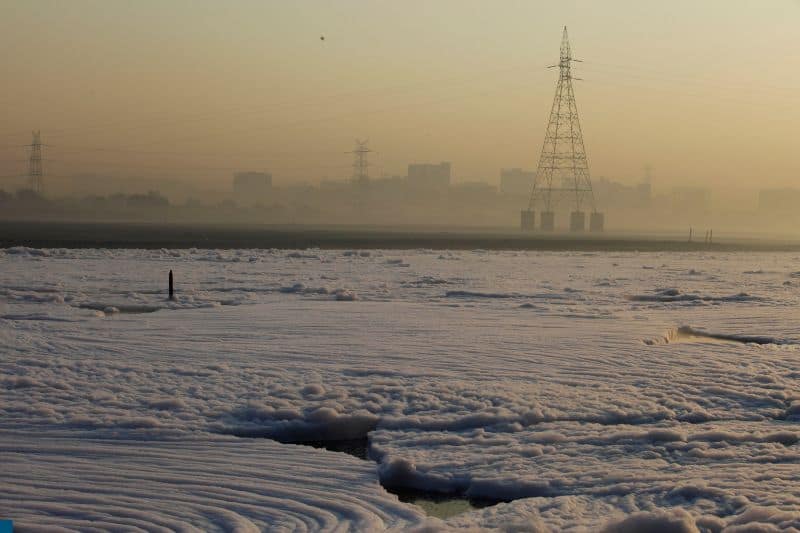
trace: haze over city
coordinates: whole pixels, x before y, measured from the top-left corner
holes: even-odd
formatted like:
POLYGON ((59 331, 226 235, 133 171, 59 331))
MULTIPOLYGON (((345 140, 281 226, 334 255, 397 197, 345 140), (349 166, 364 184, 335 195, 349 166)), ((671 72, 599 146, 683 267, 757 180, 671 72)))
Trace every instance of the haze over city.
POLYGON ((403 175, 412 162, 452 161, 454 181, 484 181, 497 184, 501 167, 536 168, 557 74, 546 66, 556 63, 561 27, 569 26, 575 57, 584 61, 575 65, 576 92, 592 174, 630 184, 641 181, 650 166, 655 190, 687 185, 712 187, 728 199, 724 189, 795 186, 800 171, 792 128, 800 118, 797 22, 800 5, 793 1, 719 1, 701 3, 553 2, 278 3, 274 2, 77 2, 7 3, 1 7, 0 40, 6 50, 0 176, 24 176, 31 130, 41 130, 46 149, 45 171, 53 188, 59 177, 89 173, 116 177, 179 178, 211 188, 228 188, 233 171, 270 171, 276 186, 346 179, 350 173, 353 138, 368 138, 373 151, 371 177, 403 175))

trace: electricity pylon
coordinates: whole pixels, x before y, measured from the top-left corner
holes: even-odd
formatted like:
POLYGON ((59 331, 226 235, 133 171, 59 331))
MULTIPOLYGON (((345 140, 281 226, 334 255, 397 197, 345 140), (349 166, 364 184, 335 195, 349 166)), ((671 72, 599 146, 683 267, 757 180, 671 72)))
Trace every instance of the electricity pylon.
POLYGON ((368 148, 368 140, 363 140, 356 139, 356 148, 351 152, 347 152, 354 155, 353 172, 352 180, 355 185, 367 185, 369 181, 368 168, 369 164, 366 156, 373 151, 368 148))
POLYGON ((533 230, 535 222, 534 209, 538 206, 541 211, 541 230, 552 231, 555 227, 554 221, 555 217, 554 210, 559 199, 566 197, 574 198, 574 207, 570 219, 570 230, 583 231, 585 227, 585 214, 582 209, 588 206, 592 212, 589 228, 594 231, 603 231, 603 215, 596 212, 587 156, 585 151, 572 82, 573 78, 571 71, 571 63, 579 60, 573 59, 566 26, 564 28, 559 63, 548 68, 559 67, 559 77, 546 131, 537 171, 530 197, 527 211, 522 212, 521 222, 523 230, 533 230))
POLYGON ((42 145, 40 135, 40 131, 32 131, 32 142, 29 146, 31 149, 29 160, 29 166, 28 177, 31 188, 40 195, 43 191, 42 145))

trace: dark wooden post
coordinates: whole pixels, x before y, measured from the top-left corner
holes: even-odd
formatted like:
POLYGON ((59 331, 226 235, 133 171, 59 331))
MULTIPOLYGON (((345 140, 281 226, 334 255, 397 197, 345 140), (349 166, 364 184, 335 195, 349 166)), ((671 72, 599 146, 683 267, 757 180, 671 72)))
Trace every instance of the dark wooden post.
POLYGON ((175 300, 174 296, 173 277, 173 273, 171 269, 169 272, 169 299, 171 300, 175 300))

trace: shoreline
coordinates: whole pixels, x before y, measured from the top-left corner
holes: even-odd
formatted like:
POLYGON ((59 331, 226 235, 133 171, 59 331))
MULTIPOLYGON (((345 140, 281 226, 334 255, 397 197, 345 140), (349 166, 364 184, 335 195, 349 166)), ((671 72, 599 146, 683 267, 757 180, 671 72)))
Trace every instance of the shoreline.
POLYGON ((526 234, 510 230, 413 228, 393 229, 362 227, 203 225, 126 223, 13 222, 0 222, 0 248, 23 246, 35 248, 135 248, 143 249, 182 248, 245 249, 250 248, 305 249, 309 248, 332 249, 418 249, 469 250, 478 249, 520 251, 528 250, 557 251, 636 251, 648 252, 669 251, 761 252, 800 251, 800 241, 769 239, 720 239, 715 243, 693 242, 671 235, 642 235, 609 233, 600 235, 584 234, 576 235, 563 233, 547 234, 536 233, 526 234))

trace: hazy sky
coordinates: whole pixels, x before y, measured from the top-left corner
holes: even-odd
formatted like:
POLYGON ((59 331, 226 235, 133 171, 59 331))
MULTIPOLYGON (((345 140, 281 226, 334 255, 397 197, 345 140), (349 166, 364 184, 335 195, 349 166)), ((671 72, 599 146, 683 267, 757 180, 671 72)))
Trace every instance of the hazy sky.
POLYGON ((54 176, 86 171, 124 175, 185 177, 228 184, 232 170, 270 170, 278 183, 346 178, 350 173, 350 151, 355 137, 368 138, 374 151, 372 175, 403 174, 411 161, 452 161, 456 179, 497 181, 500 166, 536 167, 558 71, 545 68, 557 60, 562 26, 568 25, 575 56, 586 61, 576 67, 576 92, 592 174, 632 182, 641 178, 645 164, 652 164, 655 187, 692 183, 783 186, 800 185, 797 127, 800 115, 800 3, 792 0, 568 1, 229 1, 7 1, 0 3, 0 44, 4 48, 0 135, 0 176, 24 172, 30 129, 39 128, 48 144, 46 171, 54 176))

